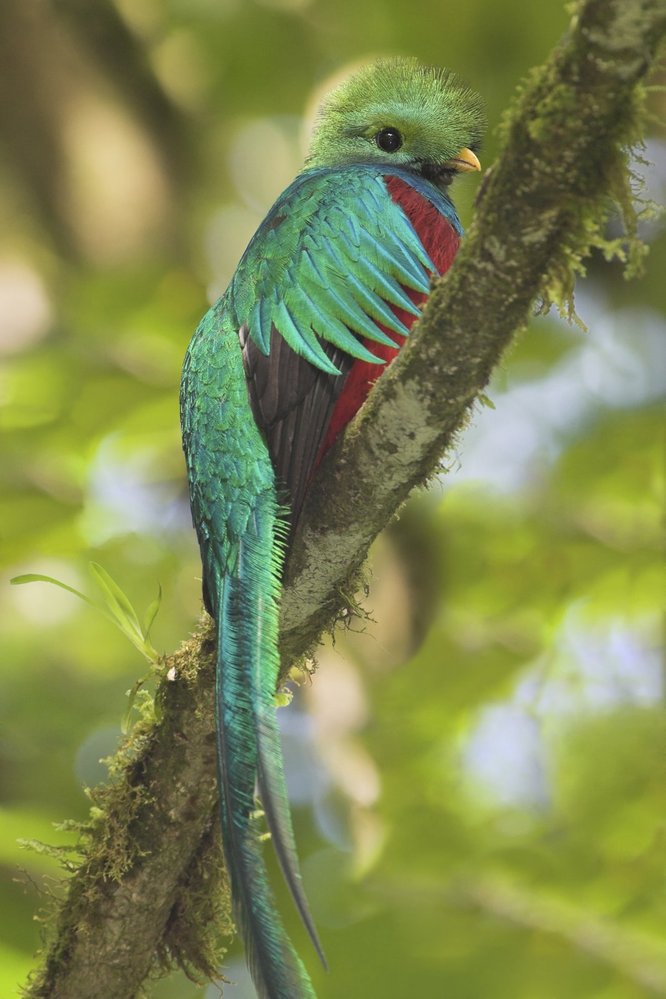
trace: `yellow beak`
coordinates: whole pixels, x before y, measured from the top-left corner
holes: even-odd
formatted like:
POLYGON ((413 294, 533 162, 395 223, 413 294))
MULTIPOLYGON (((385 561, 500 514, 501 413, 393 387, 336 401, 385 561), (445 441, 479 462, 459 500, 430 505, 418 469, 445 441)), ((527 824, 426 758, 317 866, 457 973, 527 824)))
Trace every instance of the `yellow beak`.
POLYGON ((458 172, 468 172, 481 170, 481 165, 479 159, 473 151, 464 146, 456 155, 456 156, 447 162, 446 166, 458 172))

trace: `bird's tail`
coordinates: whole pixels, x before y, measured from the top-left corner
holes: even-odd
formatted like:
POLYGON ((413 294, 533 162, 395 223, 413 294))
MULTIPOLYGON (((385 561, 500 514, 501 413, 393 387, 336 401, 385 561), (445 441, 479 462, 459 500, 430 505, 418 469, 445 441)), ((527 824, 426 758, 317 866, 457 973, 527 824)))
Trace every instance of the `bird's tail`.
POLYGON ((216 688, 217 735, 217 759, 223 841, 237 919, 244 938, 248 962, 259 996, 265 999, 313 999, 315 994, 307 974, 282 925, 269 884, 260 846, 252 821, 256 784, 282 870, 304 923, 323 962, 323 956, 301 881, 286 791, 274 702, 279 663, 277 642, 279 578, 283 557, 278 536, 280 526, 274 498, 266 495, 257 502, 224 573, 216 571, 214 583, 218 636, 216 688))

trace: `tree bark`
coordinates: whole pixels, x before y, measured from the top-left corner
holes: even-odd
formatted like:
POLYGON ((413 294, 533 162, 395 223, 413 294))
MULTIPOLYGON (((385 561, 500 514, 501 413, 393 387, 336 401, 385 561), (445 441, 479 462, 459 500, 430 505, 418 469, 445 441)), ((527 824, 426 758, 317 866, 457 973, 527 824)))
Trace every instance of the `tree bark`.
MULTIPOLYGON (((400 354, 322 468, 308 498, 290 556, 282 605, 282 652, 284 669, 310 649, 343 608, 372 540, 395 513, 412 488, 431 476, 516 331, 524 326, 536 299, 566 301, 585 257, 604 242, 603 232, 611 198, 622 205, 628 230, 627 249, 636 243, 628 187, 628 146, 641 138, 641 87, 666 29, 666 0, 586 0, 578 5, 568 32, 545 66, 532 72, 504 124, 504 149, 482 185, 474 221, 451 271, 435 285, 423 315, 400 354)), ((161 720, 141 723, 125 748, 109 787, 97 794, 95 819, 85 832, 83 861, 72 877, 58 914, 55 936, 26 991, 34 999, 131 999, 151 969, 174 962, 203 977, 212 973, 218 951, 201 937, 210 921, 210 883, 216 884, 218 922, 228 898, 219 883, 219 849, 211 843, 211 816, 215 803, 212 693, 214 633, 209 621, 168 660, 158 695, 161 720)))

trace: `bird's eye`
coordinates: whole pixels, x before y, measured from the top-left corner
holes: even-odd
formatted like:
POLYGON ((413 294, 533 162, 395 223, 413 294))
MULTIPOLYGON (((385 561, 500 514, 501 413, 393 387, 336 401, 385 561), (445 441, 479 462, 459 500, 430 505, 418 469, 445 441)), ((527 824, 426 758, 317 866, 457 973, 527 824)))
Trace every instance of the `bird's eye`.
POLYGON ((382 150, 386 152, 395 152, 403 145, 403 139, 401 134, 396 128, 390 127, 385 127, 376 134, 375 139, 377 146, 382 150))

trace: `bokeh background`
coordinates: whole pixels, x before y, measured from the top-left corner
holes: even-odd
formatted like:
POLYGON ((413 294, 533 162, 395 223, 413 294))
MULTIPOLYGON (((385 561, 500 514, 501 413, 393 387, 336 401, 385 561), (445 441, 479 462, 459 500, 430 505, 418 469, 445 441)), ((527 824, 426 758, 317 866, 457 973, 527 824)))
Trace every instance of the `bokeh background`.
MULTIPOLYGON (((665 324, 663 225, 643 227, 652 248, 644 278, 626 284, 619 265, 595 258, 577 292, 577 310, 588 332, 550 316, 535 319, 488 389, 494 408, 479 406, 438 481, 415 497, 374 548, 365 605, 372 620, 354 622, 320 650, 318 673, 281 715, 297 831, 307 887, 332 970, 320 971, 283 894, 283 909, 323 999, 347 997, 486 999, 636 999, 666 994, 664 674, 659 652, 661 431, 659 423, 665 324)), ((568 23, 560 0, 441 1, 363 0, 1 0, 0 19, 0 417, 2 423, 0 789, 0 995, 16 995, 43 930, 34 915, 60 887, 54 858, 22 848, 18 839, 60 844, 72 838, 53 824, 87 814, 86 788, 105 776, 101 759, 114 750, 129 689, 147 666, 109 622, 69 594, 44 584, 9 587, 13 574, 45 571, 94 596, 88 562, 100 562, 142 610, 164 590, 152 640, 167 652, 192 630, 200 610, 199 563, 189 516, 177 419, 177 389, 183 352, 200 314, 225 286, 244 245, 272 201, 300 167, 305 113, 324 84, 351 64, 382 54, 408 54, 456 69, 486 96, 491 127, 482 162, 492 163, 497 143, 493 132, 523 73, 544 59, 568 23)), ((654 199, 664 201, 666 143, 653 125, 644 172, 654 199)), ((159 999, 213 999, 216 987, 199 988, 177 975, 153 988, 159 999)), ((231 999, 253 996, 237 945, 225 964, 231 999)), ((469 218, 476 183, 463 179, 454 190, 464 220, 469 218)), ((650 109, 663 112, 664 94, 654 93, 650 109)))

